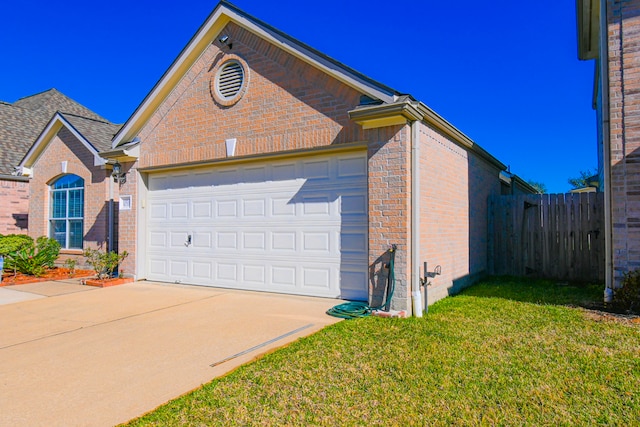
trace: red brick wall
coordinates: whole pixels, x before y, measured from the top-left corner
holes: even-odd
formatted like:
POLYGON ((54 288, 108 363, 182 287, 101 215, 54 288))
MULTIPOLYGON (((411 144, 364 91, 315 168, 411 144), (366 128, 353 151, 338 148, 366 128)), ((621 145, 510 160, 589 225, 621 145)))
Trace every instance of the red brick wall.
POLYGON ((431 280, 429 304, 472 283, 476 278, 484 273, 487 267, 487 199, 490 194, 500 195, 499 170, 428 125, 422 124, 420 131, 420 143, 421 195, 420 202, 421 232, 420 241, 422 262, 427 261, 429 271, 433 271, 437 264, 442 267, 442 274, 431 280))
MULTIPOLYGON (((85 187, 84 198, 85 207, 84 214, 84 247, 107 249, 107 237, 109 182, 107 177, 110 173, 100 166, 94 166, 94 158, 92 153, 65 128, 62 128, 49 144, 33 166, 33 177, 30 184, 29 233, 33 238, 48 234, 49 204, 49 184, 63 175, 61 162, 67 161, 67 173, 77 175, 83 178, 85 187)), ((79 266, 84 266, 84 258, 78 250, 63 250, 61 254, 75 257, 79 262, 79 266)), ((60 262, 66 257, 62 255, 60 262)), ((115 192, 117 198, 117 188, 115 192)))
POLYGON ((29 192, 29 182, 23 181, 10 180, 0 179, 0 234, 26 234, 28 226, 29 192))
POLYGON ((608 0, 607 5, 608 24, 610 128, 611 160, 611 189, 613 237, 612 242, 614 280, 617 285, 625 272, 640 268, 640 1, 616 1, 608 0))
MULTIPOLYGON (((397 245, 395 269, 396 286, 392 309, 406 309, 410 304, 410 265, 411 183, 410 179, 411 161, 410 146, 411 139, 410 125, 367 130, 366 135, 368 146, 369 167, 368 174, 369 209, 369 257, 372 280, 370 286, 383 290, 383 285, 388 273, 383 266, 389 261, 387 251, 393 243, 397 245)), ((376 294, 375 289, 370 289, 371 293, 376 294)))

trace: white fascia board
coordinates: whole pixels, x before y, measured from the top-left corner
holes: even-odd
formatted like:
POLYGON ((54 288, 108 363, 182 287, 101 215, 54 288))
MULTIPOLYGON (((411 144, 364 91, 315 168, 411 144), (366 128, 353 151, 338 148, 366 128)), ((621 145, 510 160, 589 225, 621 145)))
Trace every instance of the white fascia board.
POLYGON ((351 73, 341 69, 335 64, 296 44, 276 33, 255 23, 251 20, 222 5, 211 14, 196 34, 145 99, 113 139, 112 144, 112 149, 128 142, 135 137, 140 129, 169 94, 188 70, 199 58, 227 24, 232 21, 238 25, 259 36, 296 57, 330 75, 349 86, 367 95, 381 100, 386 103, 391 103, 395 101, 395 95, 385 91, 351 73))
POLYGON ((104 165, 106 161, 98 155, 98 152, 85 137, 81 134, 59 113, 55 113, 53 117, 29 150, 19 165, 19 167, 29 169, 35 164, 53 138, 63 126, 67 128, 92 154, 94 158, 94 166, 104 165))

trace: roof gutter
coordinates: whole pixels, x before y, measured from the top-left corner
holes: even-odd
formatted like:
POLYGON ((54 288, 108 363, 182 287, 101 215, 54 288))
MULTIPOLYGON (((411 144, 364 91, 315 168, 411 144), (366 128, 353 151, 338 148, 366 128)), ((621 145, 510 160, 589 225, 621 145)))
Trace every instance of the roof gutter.
POLYGON ((116 149, 105 151, 100 152, 99 155, 103 158, 109 160, 113 160, 126 162, 130 162, 134 161, 138 159, 140 155, 140 145, 139 140, 138 142, 120 147, 116 149))
POLYGON ((500 170, 506 170, 508 167, 481 147, 470 138, 423 103, 414 100, 409 97, 405 97, 401 100, 390 104, 385 104, 362 107, 358 107, 348 112, 350 119, 361 125, 365 129, 371 129, 385 126, 402 125, 416 121, 424 121, 451 138, 453 142, 466 149, 471 151, 500 170))
POLYGON ((28 177, 30 176, 22 176, 6 174, 0 174, 0 180, 11 181, 24 182, 28 182, 30 178, 28 177))

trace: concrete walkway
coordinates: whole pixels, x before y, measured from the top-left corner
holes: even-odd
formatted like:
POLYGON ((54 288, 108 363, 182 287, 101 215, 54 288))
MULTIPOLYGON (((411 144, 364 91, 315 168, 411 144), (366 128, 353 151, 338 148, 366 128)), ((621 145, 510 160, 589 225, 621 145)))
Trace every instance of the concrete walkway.
POLYGON ((101 289, 64 282, 46 282, 0 289, 4 291, 30 293, 34 298, 0 306, 0 426, 109 426, 130 420, 221 375, 226 373, 268 351, 310 334, 338 320, 325 314, 325 310, 341 301, 325 299, 142 282, 101 289))

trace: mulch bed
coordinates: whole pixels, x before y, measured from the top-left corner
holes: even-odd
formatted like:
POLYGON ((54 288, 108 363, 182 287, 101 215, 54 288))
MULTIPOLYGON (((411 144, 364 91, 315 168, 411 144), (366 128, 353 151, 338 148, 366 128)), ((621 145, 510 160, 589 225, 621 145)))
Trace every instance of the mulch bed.
POLYGON ((0 286, 10 286, 56 280, 63 280, 77 278, 95 277, 95 271, 91 270, 82 270, 76 269, 73 275, 68 268, 55 268, 46 271, 42 276, 37 277, 20 273, 14 274, 5 270, 0 283, 0 286))

